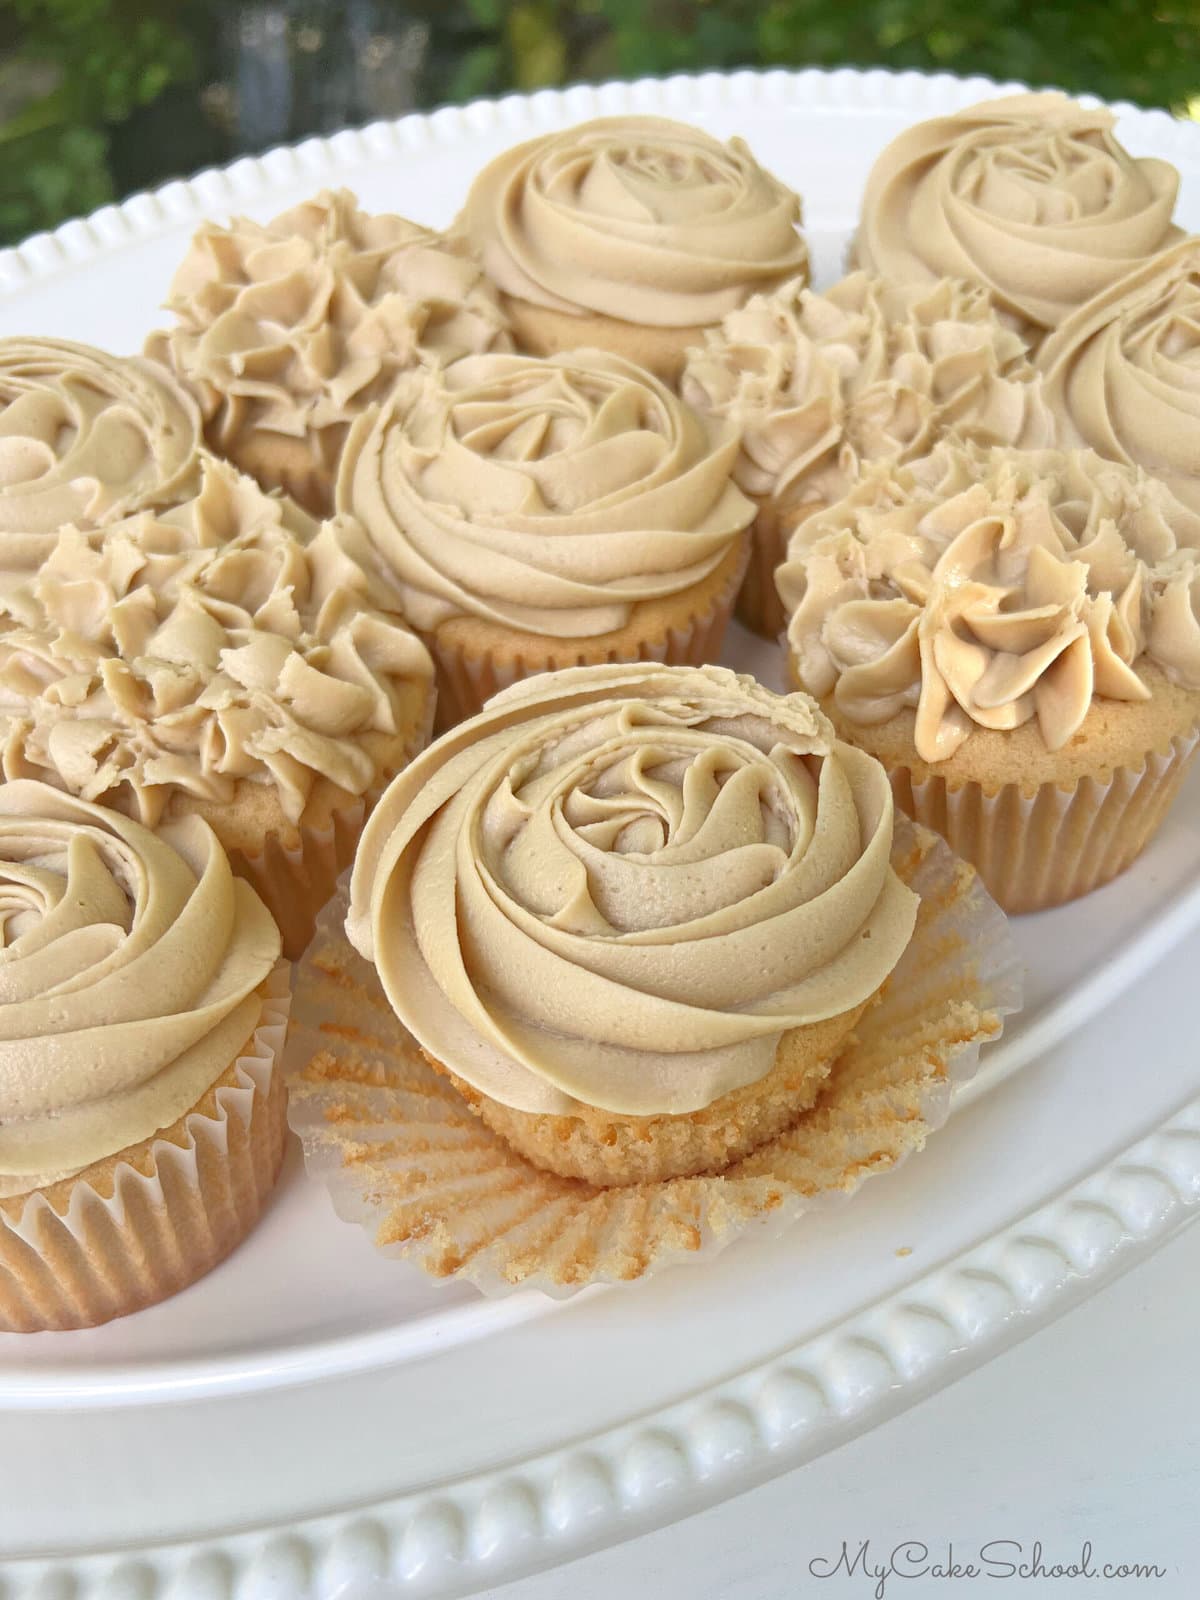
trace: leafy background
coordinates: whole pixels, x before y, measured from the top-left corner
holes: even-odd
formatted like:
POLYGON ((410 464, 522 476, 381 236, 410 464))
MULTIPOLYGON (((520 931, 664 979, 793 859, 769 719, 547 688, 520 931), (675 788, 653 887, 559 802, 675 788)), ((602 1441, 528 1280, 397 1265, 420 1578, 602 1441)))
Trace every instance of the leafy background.
POLYGON ((702 0, 463 0, 0 0, 0 241, 11 241, 134 190, 274 143, 446 101, 583 80, 749 65, 871 65, 984 74, 1169 108, 1181 115, 1200 113, 1200 0, 702 0))

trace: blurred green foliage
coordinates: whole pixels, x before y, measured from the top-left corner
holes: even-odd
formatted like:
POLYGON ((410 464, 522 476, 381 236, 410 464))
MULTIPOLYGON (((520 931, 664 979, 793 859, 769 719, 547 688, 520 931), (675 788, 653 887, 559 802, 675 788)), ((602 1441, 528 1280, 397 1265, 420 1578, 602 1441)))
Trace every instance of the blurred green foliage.
MULTIPOLYGON (((418 105, 572 81, 746 66, 852 65, 978 73, 1186 111, 1200 96, 1200 0, 743 0, 371 0, 371 27, 380 35, 419 23, 427 47, 413 84, 412 103, 418 105)), ((0 0, 0 239, 12 239, 103 203, 130 186, 158 181, 208 160, 227 159, 244 147, 232 115, 240 19, 275 9, 286 27, 323 25, 331 42, 346 15, 343 0, 95 0, 0 0)), ((311 131, 292 122, 285 136, 311 131)), ((356 115, 352 96, 343 121, 356 115)))

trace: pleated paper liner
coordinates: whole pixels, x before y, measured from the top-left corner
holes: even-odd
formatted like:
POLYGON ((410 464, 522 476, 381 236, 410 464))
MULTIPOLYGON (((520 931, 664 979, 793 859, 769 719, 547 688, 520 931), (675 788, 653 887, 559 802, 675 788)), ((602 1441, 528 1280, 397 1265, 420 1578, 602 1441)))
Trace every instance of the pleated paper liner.
POLYGON ((290 1003, 290 967, 281 962, 264 985, 262 1015, 249 1044, 194 1108, 164 1130, 119 1155, 27 1196, 0 1199, 0 1331, 24 1332, 93 1326, 161 1301, 201 1277, 229 1253, 254 1226, 278 1177, 287 1135, 286 1094, 280 1058, 287 1029, 290 1003))
POLYGON ((592 1283, 641 1279, 676 1261, 707 1258, 752 1226, 779 1226, 899 1163, 946 1120, 953 1085, 974 1074, 981 1045, 1000 1036, 1004 1017, 1019 1008, 1023 969, 1006 921, 979 881, 936 836, 899 818, 893 858, 898 870, 923 896, 916 935, 877 1002, 861 1020, 818 1103, 785 1133, 718 1175, 603 1189, 535 1169, 479 1121, 448 1081, 429 1066, 393 1014, 372 967, 356 954, 344 936, 345 891, 326 908, 300 971, 286 1061, 292 1126, 302 1139, 308 1172, 327 1185, 339 1216, 367 1228, 381 1250, 417 1263, 435 1279, 463 1279, 492 1295, 526 1285, 559 1297, 592 1283))
POLYGON ((1127 869, 1156 834, 1179 789, 1200 740, 1200 730, 1174 737, 1165 750, 1150 752, 1139 766, 1116 768, 1105 778, 1084 777, 1068 789, 1045 783, 1030 796, 1013 783, 989 792, 976 782, 952 786, 936 775, 916 780, 907 768, 887 765, 896 801, 911 818, 942 835, 955 853, 974 864, 992 895, 1009 913, 1024 913, 1062 904, 1097 889, 1127 869))

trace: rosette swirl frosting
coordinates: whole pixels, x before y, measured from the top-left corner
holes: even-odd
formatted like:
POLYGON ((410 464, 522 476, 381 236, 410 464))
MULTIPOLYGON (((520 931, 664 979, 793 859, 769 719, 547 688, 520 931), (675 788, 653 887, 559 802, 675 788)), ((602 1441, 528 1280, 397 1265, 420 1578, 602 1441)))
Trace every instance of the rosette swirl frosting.
POLYGON ((801 683, 819 699, 832 694, 838 710, 854 723, 873 724, 914 707, 916 753, 929 763, 949 758, 977 727, 1008 731, 1036 718, 1047 749, 1060 749, 1079 731, 1095 696, 1134 701, 1150 698, 1136 667, 1143 654, 1184 686, 1200 689, 1200 633, 1195 555, 1176 546, 1170 498, 1160 484, 1088 452, 981 451, 946 442, 926 458, 890 475, 873 474, 838 504, 797 528, 776 581, 789 619, 788 641, 801 683))
POLYGON ((85 345, 45 338, 0 339, 0 570, 33 569, 45 557, 65 523, 92 530, 145 508, 167 506, 195 491, 202 424, 195 403, 164 370, 140 357, 120 358, 85 345))
POLYGON ((706 334, 706 346, 691 351, 681 384, 682 397, 698 409, 732 419, 742 428, 742 446, 734 476, 746 492, 797 507, 840 499, 868 465, 898 463, 927 453, 948 430, 977 443, 1045 447, 1053 443, 1054 425, 1020 337, 997 318, 982 286, 949 280, 896 286, 856 271, 822 295, 807 289, 799 278, 751 300, 706 334))
POLYGON ((223 464, 209 460, 198 498, 161 518, 146 514, 109 526, 100 537, 66 528, 39 572, 0 585, 0 752, 5 778, 40 777, 84 798, 122 806, 153 825, 174 793, 227 802, 239 781, 273 785, 288 819, 299 819, 314 785, 324 779, 353 794, 363 793, 375 776, 370 740, 400 731, 411 688, 431 682, 432 666, 424 646, 395 616, 373 609, 361 530, 346 520, 316 525, 223 464))
POLYGON ((193 817, 157 835, 122 815, 30 781, 0 785, 0 1194, 16 1194, 69 1175, 168 1126, 195 1105, 238 1055, 257 1025, 262 1005, 256 992, 279 958, 280 933, 253 889, 232 875, 226 858, 208 825, 193 817))
POLYGON ((1180 176, 1168 162, 1133 158, 1113 136, 1114 116, 1104 108, 1086 108, 1059 93, 1008 96, 914 125, 891 143, 877 160, 868 179, 855 246, 856 265, 896 282, 926 282, 943 277, 968 278, 987 285, 998 308, 1017 317, 1036 336, 1180 235, 1171 222, 1180 176))
POLYGON ((211 442, 223 454, 235 456, 239 439, 255 429, 309 440, 321 465, 334 464, 348 424, 367 404, 387 394, 399 376, 425 356, 444 361, 508 344, 507 328, 496 297, 462 235, 438 234, 396 215, 370 215, 360 210, 352 193, 327 191, 263 224, 239 217, 226 227, 207 222, 198 232, 172 284, 167 306, 179 318, 176 328, 152 336, 149 349, 196 389, 203 402, 211 442))
POLYGON ((1200 239, 1190 238, 1155 257, 1090 301, 1048 338, 1038 354, 1038 367, 1046 374, 1047 396, 1060 417, 1066 442, 1087 445, 1109 459, 1141 467, 1166 484, 1177 501, 1190 544, 1200 545, 1200 239))
POLYGON ((696 128, 653 116, 599 119, 519 145, 497 158, 475 179, 461 217, 491 279, 508 295, 568 314, 598 313, 629 322, 664 327, 686 327, 714 323, 757 290, 808 271, 808 252, 797 227, 801 219, 800 198, 761 168, 740 138, 724 144, 696 128))
POLYGON ((624 626, 635 603, 677 594, 710 576, 753 517, 753 508, 730 479, 739 444, 734 425, 698 415, 650 373, 612 354, 585 350, 548 358, 495 354, 465 359, 444 370, 430 368, 416 385, 402 387, 385 406, 360 418, 347 442, 338 482, 338 507, 359 519, 400 590, 406 616, 423 632, 456 615, 477 615, 519 630, 555 637, 595 636, 624 626))
POLYGON ((486 1094, 521 1111, 564 1113, 580 1103, 633 1115, 692 1111, 768 1073, 784 1031, 848 1011, 875 993, 913 934, 917 899, 890 867, 893 815, 890 787, 879 763, 834 739, 828 721, 805 695, 777 696, 724 669, 632 665, 568 669, 523 682, 493 698, 482 713, 432 745, 386 792, 365 832, 353 873, 348 931, 357 948, 376 963, 393 1008, 429 1054, 486 1094))

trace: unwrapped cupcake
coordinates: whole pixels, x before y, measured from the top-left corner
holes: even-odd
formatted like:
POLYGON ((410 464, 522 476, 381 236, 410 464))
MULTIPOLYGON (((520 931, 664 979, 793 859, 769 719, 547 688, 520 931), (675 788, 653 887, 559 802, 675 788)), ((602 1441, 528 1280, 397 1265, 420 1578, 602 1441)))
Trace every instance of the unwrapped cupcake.
POLYGON ((726 670, 629 665, 568 670, 518 684, 431 747, 390 787, 368 825, 355 861, 347 929, 356 949, 373 961, 396 1015, 485 1123, 538 1168, 604 1185, 624 1185, 720 1170, 777 1135, 815 1101, 842 1046, 910 943, 919 902, 892 867, 892 794, 879 763, 834 739, 829 723, 806 696, 779 697, 726 670))
POLYGON ((0 571, 33 570, 50 553, 64 524, 94 531, 139 511, 174 505, 195 493, 200 471, 201 419, 195 402, 165 370, 142 357, 120 358, 86 345, 44 338, 0 338, 0 571))
POLYGON ((194 1281, 230 1251, 254 1224, 279 1172, 286 1132, 284 1083, 276 1060, 288 1022, 288 984, 277 927, 253 889, 235 879, 213 831, 195 815, 155 832, 124 816, 31 781, 0 784, 0 1310, 0 1329, 17 1332, 90 1326, 154 1303, 194 1281))
POLYGON ((1195 552, 1177 545, 1170 495, 1156 481, 1087 452, 982 451, 945 443, 920 462, 870 476, 839 503, 799 527, 778 574, 793 680, 818 698, 841 735, 883 761, 903 809, 944 835, 956 853, 975 864, 997 900, 1009 911, 1032 910, 1069 900, 1108 881, 1134 861, 1161 823, 1196 747, 1200 718, 1200 573, 1195 552))
POLYGON ((808 252, 799 230, 802 203, 794 193, 760 167, 740 138, 724 144, 696 128, 658 117, 615 117, 595 120, 518 145, 494 160, 475 180, 460 219, 500 294, 519 346, 538 355, 595 345, 637 362, 673 383, 687 348, 752 294, 808 272, 808 252))
POLYGON ((1054 443, 1054 425, 1020 337, 997 318, 981 286, 951 281, 895 286, 856 272, 819 296, 797 279, 729 314, 688 357, 681 382, 681 396, 699 410, 731 419, 743 430, 734 479, 757 506, 750 563, 738 599, 738 615, 747 626, 770 638, 786 625, 774 582, 791 532, 802 518, 841 498, 868 466, 894 464, 926 454, 948 430, 974 443, 1043 447, 1054 443))
POLYGON ((465 359, 445 369, 433 367, 356 423, 343 453, 337 507, 362 523, 405 614, 430 647, 438 669, 441 726, 474 713, 494 691, 532 673, 570 665, 641 659, 694 664, 716 658, 747 560, 746 533, 755 509, 731 480, 739 442, 735 424, 697 414, 650 373, 610 353, 584 350, 549 358, 494 354, 465 359))
POLYGON ((1186 531, 1187 542, 1200 547, 1200 239, 1190 238, 1155 257, 1081 307, 1044 341, 1038 355, 1038 367, 1045 374, 1047 398, 1057 413, 1065 442, 1087 445, 1109 459, 1140 467, 1166 484, 1177 504, 1173 521, 1186 531))
POLYGON ((1085 107, 1057 92, 1006 96, 917 124, 898 136, 877 159, 868 178, 853 253, 856 265, 896 283, 928 283, 943 277, 967 278, 987 286, 998 309, 1010 315, 1032 345, 1072 311, 1180 236, 1172 221, 1180 174, 1166 161, 1132 157, 1114 137, 1115 115, 1105 108, 1085 107))
POLYGON ((198 815, 212 826, 238 872, 252 881, 277 918, 289 957, 305 948, 315 916, 350 858, 370 800, 426 739, 432 716, 432 666, 426 650, 397 614, 379 610, 363 565, 361 532, 345 521, 316 526, 287 502, 267 496, 249 479, 209 457, 197 496, 168 512, 138 514, 92 535, 68 526, 35 574, 6 574, 0 582, 0 754, 5 778, 37 777, 90 801, 112 805, 153 827, 198 815))
POLYGON ((238 217, 227 227, 204 223, 172 284, 167 306, 179 319, 173 329, 153 335, 146 348, 190 386, 201 400, 209 445, 269 488, 282 487, 317 515, 329 511, 338 458, 351 421, 368 405, 386 396, 398 378, 423 356, 445 361, 509 344, 507 324, 462 234, 438 234, 398 216, 365 214, 348 191, 325 192, 264 224, 238 217))

